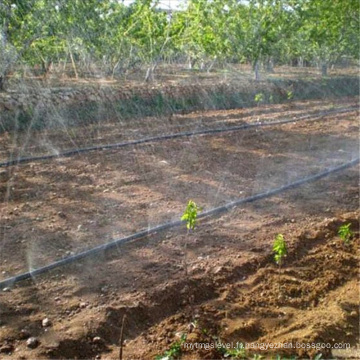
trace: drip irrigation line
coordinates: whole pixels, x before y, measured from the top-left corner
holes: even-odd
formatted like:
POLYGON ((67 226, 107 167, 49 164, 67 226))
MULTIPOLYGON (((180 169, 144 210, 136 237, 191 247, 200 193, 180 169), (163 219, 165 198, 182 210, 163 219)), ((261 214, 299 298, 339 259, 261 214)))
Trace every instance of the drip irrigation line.
MULTIPOLYGON (((0 281, 0 289, 10 286, 20 281, 25 280, 37 275, 43 274, 53 269, 70 264, 87 257, 90 257, 110 249, 117 248, 131 241, 147 237, 153 234, 179 226, 183 224, 183 221, 179 220, 162 224, 136 233, 123 238, 113 240, 113 241, 90 249, 54 262, 50 264, 28 272, 23 273, 7 279, 0 281)), ((304 184, 318 180, 334 173, 340 172, 354 166, 360 162, 360 157, 336 167, 327 170, 301 179, 289 184, 264 192, 241 199, 227 203, 226 205, 217 207, 204 212, 198 215, 198 218, 202 218, 221 214, 241 205, 270 197, 280 193, 300 186, 304 184)))
POLYGON ((356 107, 350 107, 339 110, 332 110, 319 113, 315 115, 307 115, 293 119, 277 120, 276 121, 260 122, 245 124, 239 126, 220 128, 201 130, 190 131, 150 137, 129 141, 111 144, 94 146, 69 150, 57 154, 53 154, 29 157, 22 157, 4 162, 0 162, 0 167, 9 167, 14 165, 36 161, 47 160, 57 158, 68 157, 87 152, 99 150, 106 150, 149 143, 162 141, 184 137, 190 137, 200 135, 214 134, 228 132, 243 130, 251 128, 278 125, 297 122, 310 119, 315 120, 327 115, 344 113, 353 111, 359 109, 356 107))

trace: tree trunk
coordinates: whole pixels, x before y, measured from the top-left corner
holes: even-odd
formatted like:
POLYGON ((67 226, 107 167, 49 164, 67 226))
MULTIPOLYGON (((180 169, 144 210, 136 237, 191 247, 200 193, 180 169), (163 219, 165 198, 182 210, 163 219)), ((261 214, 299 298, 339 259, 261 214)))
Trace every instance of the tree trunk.
POLYGON ((268 58, 268 59, 266 63, 266 71, 269 73, 274 73, 274 70, 272 58, 268 58))
POLYGON ((153 81, 154 79, 154 72, 157 66, 157 63, 152 66, 149 66, 146 73, 145 78, 145 82, 153 81))
POLYGON ((255 75, 255 79, 256 81, 260 81, 259 65, 259 61, 257 59, 255 62, 254 69, 255 75))
POLYGON ((5 77, 6 76, 2 75, 0 77, 0 91, 5 91, 5 77))
POLYGON ((192 70, 193 69, 196 62, 196 60, 191 58, 189 55, 188 62, 188 70, 192 70))
POLYGON ((148 81, 153 80, 152 67, 148 67, 145 77, 145 82, 150 82, 148 81))
POLYGON ((115 77, 115 73, 119 66, 121 59, 119 59, 115 64, 113 67, 112 72, 111 79, 114 79, 115 77))
POLYGON ((216 60, 216 57, 211 63, 207 69, 207 73, 210 73, 212 69, 215 64, 216 60))
POLYGON ((298 60, 298 65, 297 63, 298 67, 303 68, 304 64, 303 57, 299 57, 298 60))
POLYGON ((48 78, 50 73, 52 69, 53 62, 51 61, 48 62, 44 60, 42 60, 42 65, 43 75, 44 79, 46 79, 48 78))
POLYGON ((69 47, 69 53, 71 61, 75 76, 76 79, 78 79, 78 75, 75 62, 73 56, 71 49, 69 47))
POLYGON ((321 72, 322 76, 327 76, 327 67, 328 69, 327 63, 322 63, 321 68, 321 72))

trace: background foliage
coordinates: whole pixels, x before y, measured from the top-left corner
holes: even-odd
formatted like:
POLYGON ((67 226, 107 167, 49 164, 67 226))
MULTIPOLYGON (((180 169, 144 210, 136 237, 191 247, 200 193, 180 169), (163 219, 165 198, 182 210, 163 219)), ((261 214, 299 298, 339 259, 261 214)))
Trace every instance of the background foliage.
POLYGON ((100 72, 104 75, 116 76, 140 64, 147 66, 146 80, 150 80, 159 63, 186 63, 188 67, 209 70, 216 64, 233 63, 251 63, 256 71, 261 64, 271 71, 273 66, 282 64, 315 65, 321 67, 324 76, 328 66, 344 59, 358 60, 359 54, 359 1, 355 0, 251 0, 247 1, 229 0, 188 0, 180 10, 168 11, 162 10, 159 1, 137 0, 127 6, 117 0, 2 0, 0 4, 0 87, 9 72, 20 65, 36 69, 46 75, 54 65, 60 71, 70 65, 74 77, 100 72))

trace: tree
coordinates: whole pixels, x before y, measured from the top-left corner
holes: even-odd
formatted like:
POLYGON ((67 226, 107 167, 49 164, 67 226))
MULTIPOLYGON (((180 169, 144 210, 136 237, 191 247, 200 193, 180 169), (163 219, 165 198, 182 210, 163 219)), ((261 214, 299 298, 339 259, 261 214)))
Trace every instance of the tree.
POLYGON ((359 54, 359 2, 356 0, 346 0, 348 1, 335 0, 330 2, 319 0, 304 0, 301 5, 296 10, 302 24, 298 32, 303 35, 307 42, 306 51, 316 58, 321 67, 323 76, 327 76, 327 70, 329 62, 336 61, 341 56, 345 54, 358 58, 359 54))

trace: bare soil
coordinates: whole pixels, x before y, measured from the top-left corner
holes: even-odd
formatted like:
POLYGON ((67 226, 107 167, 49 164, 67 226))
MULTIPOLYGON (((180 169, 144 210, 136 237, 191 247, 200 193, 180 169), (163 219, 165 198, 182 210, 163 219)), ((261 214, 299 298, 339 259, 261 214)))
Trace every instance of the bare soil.
MULTIPOLYGON (((188 343, 214 343, 214 337, 224 343, 350 343, 352 351, 301 349, 247 350, 249 356, 255 353, 268 357, 275 353, 310 358, 321 351, 323 358, 359 356, 355 349, 359 342, 359 296, 358 285, 359 227, 359 203, 358 170, 353 168, 279 195, 232 210, 221 217, 202 219, 194 233, 187 235, 185 228, 178 228, 143 239, 18 284, 0 293, 0 354, 3 359, 90 358, 117 359, 122 318, 126 313, 124 359, 151 359, 169 349, 186 332, 188 343), (290 251, 281 269, 274 263, 272 253, 273 239, 278 232, 284 234, 290 251), (355 236, 348 246, 337 236, 338 226, 350 222, 355 236), (34 350, 27 347, 26 342, 29 336, 37 337, 40 343, 34 350), (50 320, 49 326, 41 326, 45 317, 50 320)), ((67 158, 31 163, 0 169, 0 247, 0 278, 4 279, 92 247, 180 217, 188 199, 193 199, 206 210, 233 200, 275 188, 358 157, 358 110, 348 113, 328 115, 315 120, 221 134, 179 139, 107 151, 90 152, 67 158)), ((44 154, 52 147, 60 151, 73 147, 113 142, 188 129, 238 125, 243 123, 301 116, 329 109, 358 106, 358 98, 335 101, 310 101, 238 110, 201 112, 164 119, 148 118, 141 121, 98 127, 91 139, 87 127, 74 129, 73 136, 49 131, 30 134, 4 134, 0 136, 1 161, 19 153, 44 154)), ((183 345, 182 359, 221 358, 225 355, 218 350, 188 350, 183 345)))
MULTIPOLYGON (((113 77, 100 73, 97 68, 93 73, 82 73, 80 78, 75 78, 71 68, 64 74, 62 65, 60 71, 55 71, 46 78, 35 71, 21 78, 13 76, 9 78, 9 85, 12 90, 26 86, 31 87, 69 87, 74 88, 94 86, 113 86, 120 83, 127 83, 131 88, 138 87, 143 87, 147 67, 138 66, 116 75, 113 77)), ((250 79, 254 79, 254 72, 251 65, 245 64, 230 64, 226 65, 222 68, 214 68, 210 71, 196 69, 190 70, 183 64, 172 65, 168 64, 159 65, 154 75, 153 81, 149 84, 158 85, 156 84, 177 85, 192 84, 196 82, 203 85, 220 81, 227 80, 231 78, 238 80, 250 79)), ((304 67, 284 66, 275 66, 272 73, 260 68, 260 76, 261 80, 274 79, 310 79, 322 78, 321 69, 314 67, 304 67)), ((359 72, 358 65, 343 66, 338 66, 328 69, 328 76, 358 76, 359 72)))

